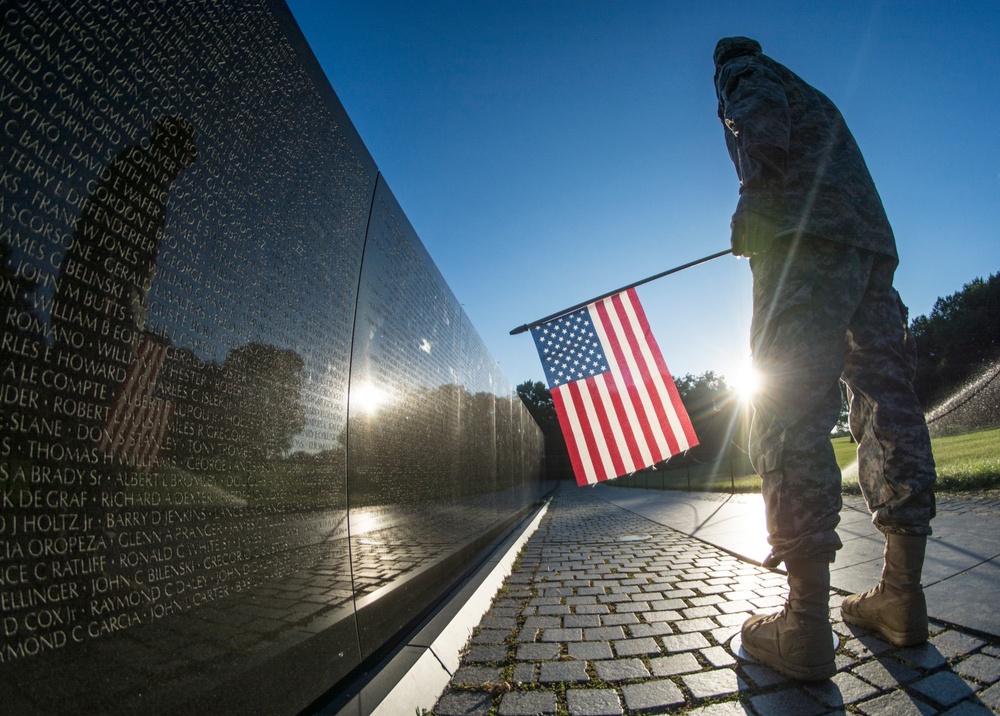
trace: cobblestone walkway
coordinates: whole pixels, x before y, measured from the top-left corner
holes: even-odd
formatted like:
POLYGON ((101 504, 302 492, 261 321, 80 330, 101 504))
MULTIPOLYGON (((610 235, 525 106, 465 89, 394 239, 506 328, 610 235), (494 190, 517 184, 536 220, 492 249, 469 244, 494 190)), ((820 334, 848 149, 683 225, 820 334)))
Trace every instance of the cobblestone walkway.
POLYGON ((774 611, 783 604, 786 588, 784 575, 744 562, 723 551, 602 501, 585 489, 564 488, 558 492, 543 521, 470 641, 460 667, 432 712, 437 716, 527 716, 537 714, 584 716, 691 713, 699 716, 865 714, 974 716, 1000 712, 1000 643, 932 621, 930 643, 918 648, 898 649, 863 630, 843 624, 837 607, 845 594, 832 593, 834 631, 839 635, 838 674, 826 683, 803 685, 784 678, 767 668, 738 658, 730 644, 745 619, 756 611, 774 611))

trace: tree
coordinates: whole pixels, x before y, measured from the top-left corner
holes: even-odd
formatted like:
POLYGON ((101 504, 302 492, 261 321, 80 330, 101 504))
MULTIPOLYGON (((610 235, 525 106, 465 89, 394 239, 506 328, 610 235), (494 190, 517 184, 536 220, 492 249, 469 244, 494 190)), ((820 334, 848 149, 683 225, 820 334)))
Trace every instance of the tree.
POLYGON ((685 456, 679 456, 672 462, 679 463, 687 458, 700 462, 712 460, 730 448, 741 419, 740 403, 723 376, 710 370, 698 375, 687 374, 675 380, 678 392, 690 418, 700 443, 685 456))
POLYGON ((959 388, 962 384, 1000 356, 1000 272, 985 279, 977 278, 965 285, 961 291, 938 299, 929 315, 916 317, 911 324, 911 330, 915 338, 918 355, 918 368, 914 383, 918 396, 925 408, 943 399, 959 388))

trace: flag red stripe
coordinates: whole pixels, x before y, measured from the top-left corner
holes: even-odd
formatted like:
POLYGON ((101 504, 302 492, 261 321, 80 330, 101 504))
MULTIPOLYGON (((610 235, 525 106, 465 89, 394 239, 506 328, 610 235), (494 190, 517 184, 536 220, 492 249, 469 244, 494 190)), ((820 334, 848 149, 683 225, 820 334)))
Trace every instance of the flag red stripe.
MULTIPOLYGON (((582 439, 593 467, 593 471, 599 481, 604 471, 602 458, 592 424, 586 413, 582 414, 577 411, 581 433, 578 437, 582 439)), ((577 381, 567 384, 566 389, 572 397, 574 404, 582 406, 582 400, 580 384, 586 381, 577 381)))
POLYGON ((611 406, 614 410, 614 416, 620 429, 624 435, 623 439, 624 445, 620 445, 616 439, 615 444, 620 449, 624 447, 628 452, 629 463, 626 467, 625 472, 631 472, 646 465, 637 441, 629 440, 626 435, 630 432, 629 423, 629 418, 622 399, 620 397, 620 393, 616 378, 613 373, 609 372, 604 375, 610 396, 611 406))
MULTIPOLYGON (((627 297, 635 311, 634 290, 615 296, 615 309, 625 331, 625 337, 628 341, 635 361, 640 372, 643 384, 647 387, 649 397, 655 417, 655 423, 661 435, 667 440, 668 455, 676 454, 680 449, 676 438, 670 425, 662 396, 652 377, 652 372, 656 367, 647 364, 645 355, 639 344, 639 336, 635 331, 635 327, 623 304, 623 297, 627 297)), ((658 459, 664 459, 665 455, 660 454, 658 459)), ((643 340, 646 341, 646 335, 642 335, 643 340)))
POLYGON ((581 381, 590 394, 594 409, 595 416, 599 425, 604 445, 611 460, 614 474, 609 477, 614 477, 628 472, 617 442, 606 406, 605 401, 598 388, 598 382, 606 383, 603 376, 596 376, 581 381))
POLYGON ((671 409, 675 414, 683 430, 686 441, 689 447, 697 445, 698 441, 691 422, 677 390, 676 385, 654 338, 645 313, 635 296, 633 302, 637 320, 644 335, 648 337, 647 341, 658 371, 662 375, 671 409))
POLYGON ((573 469, 578 485, 582 486, 589 484, 583 462, 575 431, 571 425, 563 395, 564 386, 550 390, 552 399, 566 444, 573 469))
POLYGON ((608 344, 605 348, 610 348, 615 361, 624 381, 629 402, 636 411, 643 441, 655 462, 662 459, 660 450, 657 444, 649 415, 643 402, 636 384, 637 376, 633 376, 624 354, 624 350, 608 312, 608 302, 620 297, 617 295, 609 299, 594 304, 606 333, 608 344))

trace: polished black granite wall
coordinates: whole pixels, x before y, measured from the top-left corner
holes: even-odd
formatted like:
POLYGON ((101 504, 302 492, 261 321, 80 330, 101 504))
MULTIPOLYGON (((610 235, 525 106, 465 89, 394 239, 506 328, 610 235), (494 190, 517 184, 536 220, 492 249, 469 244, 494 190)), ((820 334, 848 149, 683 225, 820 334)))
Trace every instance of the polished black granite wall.
POLYGON ((0 627, 0 713, 298 712, 379 652, 441 596, 515 516, 549 490, 540 473, 541 437, 426 252, 323 76, 285 6, 276 0, 67 2, 0 2, 0 627))

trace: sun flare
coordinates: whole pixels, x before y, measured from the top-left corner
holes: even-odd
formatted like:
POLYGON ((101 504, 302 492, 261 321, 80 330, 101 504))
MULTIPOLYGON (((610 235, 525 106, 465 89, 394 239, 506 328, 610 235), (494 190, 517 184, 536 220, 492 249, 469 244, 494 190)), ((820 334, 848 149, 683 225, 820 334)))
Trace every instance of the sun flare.
POLYGON ((742 402, 749 402, 760 390, 762 386, 762 377, 748 364, 740 369, 733 377, 732 382, 732 387, 735 393, 742 402))

